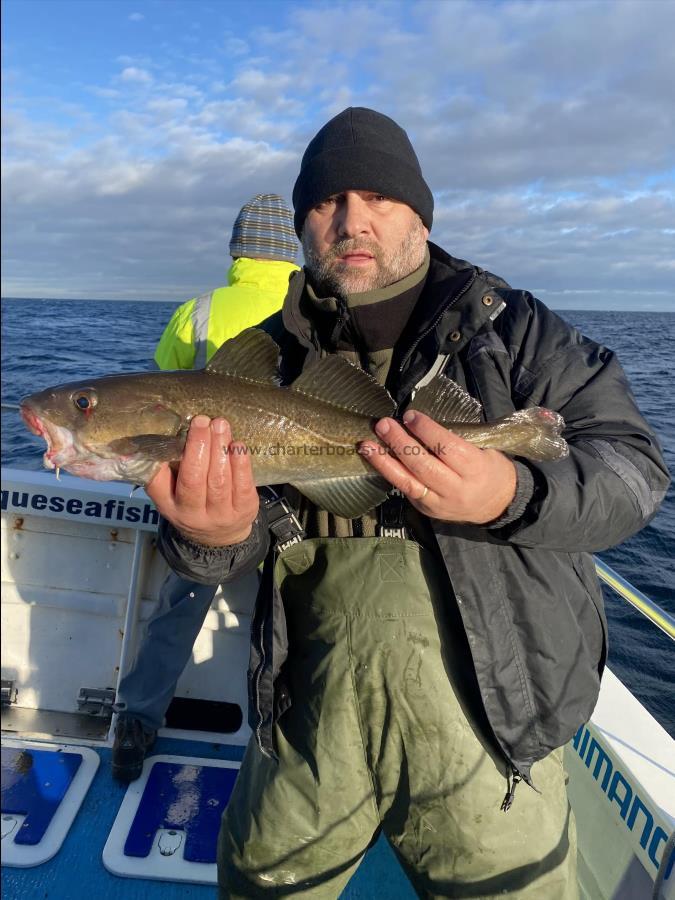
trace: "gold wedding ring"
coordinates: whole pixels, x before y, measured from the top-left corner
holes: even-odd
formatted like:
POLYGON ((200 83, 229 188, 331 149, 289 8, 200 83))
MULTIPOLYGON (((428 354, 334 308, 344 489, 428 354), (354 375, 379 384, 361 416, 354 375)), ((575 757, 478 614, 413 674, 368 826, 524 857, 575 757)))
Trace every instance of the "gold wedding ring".
POLYGON ((426 496, 428 494, 429 490, 428 486, 424 486, 424 488, 423 492, 419 498, 417 499, 419 500, 423 500, 426 496))

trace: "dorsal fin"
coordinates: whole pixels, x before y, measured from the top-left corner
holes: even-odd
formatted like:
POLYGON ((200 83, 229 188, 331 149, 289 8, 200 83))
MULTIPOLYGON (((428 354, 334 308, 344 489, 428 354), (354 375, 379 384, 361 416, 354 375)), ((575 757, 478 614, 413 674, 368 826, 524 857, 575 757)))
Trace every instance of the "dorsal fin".
POLYGON ((353 412, 375 418, 379 418, 392 415, 395 409, 395 403, 386 389, 367 373, 343 358, 336 355, 332 355, 316 361, 307 366, 289 389, 353 412))
POLYGON ((446 428, 452 423, 476 423, 481 421, 482 406, 479 401, 473 398, 455 382, 443 375, 437 375, 426 385, 418 390, 410 404, 410 408, 424 413, 446 428))
POLYGON ((224 343, 206 365, 205 372, 239 377, 258 382, 271 383, 276 379, 279 354, 279 347, 267 333, 257 328, 249 328, 224 343))

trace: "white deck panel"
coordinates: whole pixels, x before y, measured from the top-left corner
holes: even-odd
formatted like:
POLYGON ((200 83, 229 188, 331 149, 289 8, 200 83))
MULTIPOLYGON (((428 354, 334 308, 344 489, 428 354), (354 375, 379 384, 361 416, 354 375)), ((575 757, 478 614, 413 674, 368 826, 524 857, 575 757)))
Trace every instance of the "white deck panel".
MULTIPOLYGON (((185 768, 186 774, 198 773, 202 769, 239 769, 240 762, 158 754, 145 760, 141 777, 129 785, 104 848, 102 858, 106 869, 116 875, 128 878, 152 879, 201 884, 217 884, 217 863, 191 862, 184 859, 185 833, 180 827, 158 828, 152 839, 152 846, 148 856, 137 857, 125 855, 125 846, 131 826, 138 811, 153 767, 159 763, 169 763, 185 768)), ((202 801, 197 781, 193 790, 188 791, 175 818, 188 822, 202 801)))

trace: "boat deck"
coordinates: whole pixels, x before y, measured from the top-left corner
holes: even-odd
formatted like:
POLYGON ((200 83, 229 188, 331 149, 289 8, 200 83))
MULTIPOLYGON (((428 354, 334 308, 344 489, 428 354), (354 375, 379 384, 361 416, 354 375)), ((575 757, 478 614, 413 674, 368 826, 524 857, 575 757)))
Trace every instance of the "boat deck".
MULTIPOLYGON (((127 900, 182 900, 189 898, 214 898, 215 883, 199 884, 182 881, 161 880, 159 875, 152 879, 135 876, 126 878, 111 874, 104 865, 104 849, 128 791, 134 791, 134 782, 129 788, 113 779, 110 773, 110 748, 95 750, 100 758, 99 768, 61 848, 53 858, 33 868, 2 866, 2 891, 7 900, 35 900, 44 896, 56 900, 75 900, 92 896, 99 900, 117 900, 121 895, 127 900), (64 884, 69 886, 64 894, 64 884)), ((415 894, 387 842, 381 837, 370 850, 342 896, 348 900, 371 900, 375 897, 387 897, 413 900, 415 894)), ((176 739, 160 736, 145 764, 147 769, 157 757, 172 756, 193 759, 240 762, 245 749, 241 746, 176 739)), ((152 867, 157 859, 167 864, 166 878, 171 878, 171 858, 156 852, 147 861, 130 858, 132 868, 135 862, 152 867)), ((155 836, 152 843, 155 848, 159 839, 155 836)))

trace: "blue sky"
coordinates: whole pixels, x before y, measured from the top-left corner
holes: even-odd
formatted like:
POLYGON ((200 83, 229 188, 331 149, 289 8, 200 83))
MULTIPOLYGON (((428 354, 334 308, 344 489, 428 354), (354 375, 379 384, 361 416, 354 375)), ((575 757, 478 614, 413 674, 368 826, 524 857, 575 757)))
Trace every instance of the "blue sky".
POLYGON ((276 191, 289 200, 302 153, 309 139, 327 119, 349 105, 367 105, 393 116, 410 134, 437 202, 432 239, 450 252, 500 274, 511 284, 531 290, 555 308, 675 309, 675 116, 672 98, 675 3, 670 0, 597 0, 493 2, 486 0, 420 0, 336 3, 250 0, 3 0, 3 88, 2 295, 183 300, 224 282, 229 234, 237 210, 254 192, 276 191))

